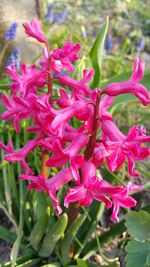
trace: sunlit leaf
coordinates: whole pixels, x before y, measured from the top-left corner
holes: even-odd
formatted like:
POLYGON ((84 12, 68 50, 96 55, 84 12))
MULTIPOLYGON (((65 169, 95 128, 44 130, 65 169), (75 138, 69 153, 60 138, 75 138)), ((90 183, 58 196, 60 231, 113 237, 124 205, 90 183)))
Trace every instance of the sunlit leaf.
POLYGON ((93 82, 92 86, 93 88, 98 86, 100 82, 101 76, 102 60, 104 51, 104 47, 106 35, 107 34, 109 21, 108 18, 104 24, 101 29, 95 42, 89 54, 94 70, 95 68, 95 73, 93 82))

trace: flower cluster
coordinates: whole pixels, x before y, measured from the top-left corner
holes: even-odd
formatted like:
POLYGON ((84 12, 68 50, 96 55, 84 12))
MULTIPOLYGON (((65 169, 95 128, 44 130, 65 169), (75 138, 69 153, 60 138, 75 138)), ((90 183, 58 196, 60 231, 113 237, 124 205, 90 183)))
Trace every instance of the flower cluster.
POLYGON ((2 100, 6 110, 0 117, 5 120, 9 119, 13 124, 18 134, 20 129, 19 124, 21 120, 29 118, 32 119, 33 124, 25 130, 29 132, 35 133, 35 138, 27 142, 24 147, 15 152, 10 141, 8 147, 0 142, 0 147, 7 153, 4 159, 12 162, 19 161, 24 172, 19 178, 29 181, 29 190, 34 189, 45 192, 49 195, 58 215, 61 213, 62 209, 57 198, 57 193, 61 186, 68 183, 68 189, 64 201, 64 206, 67 207, 70 203, 78 201, 81 206, 89 206, 95 200, 105 203, 107 209, 112 208, 111 220, 119 221, 118 214, 120 206, 128 208, 136 205, 136 201, 128 194, 132 191, 141 189, 143 186, 133 185, 130 181, 125 188, 121 185, 114 186, 96 175, 96 168, 105 162, 112 173, 119 169, 126 160, 128 163, 128 171, 131 176, 139 176, 135 169, 135 160, 142 160, 148 157, 150 153, 150 149, 142 145, 150 141, 150 136, 146 136, 146 130, 141 126, 133 126, 126 135, 122 133, 114 122, 112 116, 108 110, 117 95, 129 93, 134 94, 143 105, 148 105, 150 102, 150 96, 148 91, 140 82, 144 74, 144 63, 137 59, 134 62, 132 75, 129 80, 122 82, 108 84, 104 90, 96 88, 92 91, 88 84, 94 75, 94 70, 83 69, 83 75, 81 80, 76 80, 68 75, 75 70, 73 64, 78 58, 79 44, 73 45, 69 41, 60 49, 49 50, 49 46, 43 33, 41 32, 40 25, 36 20, 24 24, 25 31, 29 36, 34 38, 45 45, 40 62, 40 68, 37 69, 35 65, 27 66, 21 64, 21 71, 18 75, 14 65, 7 67, 7 71, 12 81, 10 89, 11 93, 9 97, 3 93, 2 100), (29 153, 39 147, 50 156, 46 162, 46 166, 58 168, 58 173, 47 180, 43 171, 38 175, 34 174, 32 169, 28 165, 27 158, 29 153), (59 97, 53 101, 53 80, 60 84, 59 97), (80 121, 77 128, 71 123, 72 119, 80 121), (41 91, 41 87, 48 86, 48 93, 46 94, 41 91))

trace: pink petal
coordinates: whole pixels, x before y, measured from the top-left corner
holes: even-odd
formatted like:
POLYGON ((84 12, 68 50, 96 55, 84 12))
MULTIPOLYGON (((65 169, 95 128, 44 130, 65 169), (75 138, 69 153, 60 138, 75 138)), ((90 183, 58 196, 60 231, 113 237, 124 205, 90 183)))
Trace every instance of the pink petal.
POLYGON ((30 22, 26 23, 23 24, 23 26, 25 30, 26 34, 27 34, 31 37, 35 38, 36 39, 40 42, 45 43, 46 41, 46 39, 42 32, 41 33, 40 25, 39 21, 38 21, 34 19, 33 18, 30 22))

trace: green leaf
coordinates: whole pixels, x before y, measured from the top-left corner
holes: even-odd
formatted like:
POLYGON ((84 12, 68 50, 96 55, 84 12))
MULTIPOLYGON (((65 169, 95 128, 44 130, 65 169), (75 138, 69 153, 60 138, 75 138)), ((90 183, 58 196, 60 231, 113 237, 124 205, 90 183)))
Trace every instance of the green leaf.
POLYGON ((68 219, 67 214, 64 214, 60 217, 59 217, 58 221, 52 226, 51 227, 48 231, 42 243, 41 248, 39 252, 39 255, 42 257, 47 257, 51 254, 54 249, 56 243, 64 234, 64 232, 66 228, 68 221, 68 219))
MULTIPOLYGON (((112 227, 107 231, 101 234, 99 238, 99 242, 100 242, 101 246, 101 248, 104 244, 109 243, 114 240, 117 236, 122 234, 125 230, 126 232, 126 227, 124 225, 125 220, 122 220, 122 221, 116 224, 112 225, 112 227)), ((98 251, 97 241, 95 237, 94 239, 90 240, 84 248, 83 252, 82 250, 83 255, 86 255, 86 258, 88 258, 87 255, 89 255, 89 257, 95 254, 96 251, 98 251)))
POLYGON ((61 264, 57 262, 53 263, 44 265, 41 266, 43 267, 61 267, 61 264))
MULTIPOLYGON (((19 225, 19 229, 17 233, 17 238, 13 245, 10 255, 11 263, 11 267, 15 267, 16 266, 16 262, 18 255, 21 242, 21 241, 23 234, 23 220, 22 207, 22 203, 20 203, 20 212, 19 225)), ((21 198, 20 199, 21 201, 21 198)))
MULTIPOLYGON (((96 264, 86 263, 88 262, 82 259, 77 259, 77 266, 82 267, 96 267, 97 265, 96 264)), ((100 265, 98 265, 100 267, 102 266, 100 265)))
POLYGON ((49 217, 47 213, 45 213, 37 222, 34 227, 32 231, 29 239, 30 241, 31 246, 37 251, 38 250, 40 245, 40 241, 41 241, 47 226, 49 217))
POLYGON ((0 226, 0 239, 5 240, 7 242, 12 244, 16 239, 16 234, 15 233, 10 231, 4 227, 2 226, 0 226))
POLYGON ((40 219, 43 214, 44 214, 46 209, 47 209, 47 202, 46 195, 42 192, 35 191, 33 195, 33 202, 35 217, 36 220, 40 219))
POLYGON ((98 86, 99 86, 100 81, 101 77, 102 60, 104 48, 105 40, 108 28, 109 21, 107 17, 107 19, 105 23, 102 27, 94 44, 89 54, 94 70, 95 68, 95 73, 93 82, 92 87, 94 88, 98 86))
POLYGON ((86 214, 83 214, 77 218, 71 225, 68 229, 63 239, 60 243, 60 248, 62 259, 62 261, 64 265, 67 264, 70 260, 69 255, 68 257, 69 253, 70 247, 73 240, 79 228, 82 224, 86 218, 86 214))
POLYGON ((142 211, 142 210, 138 212, 134 211, 131 212, 126 215, 126 222, 125 224, 127 228, 129 233, 133 238, 138 240, 141 241, 148 240, 146 239, 150 238, 150 214, 145 211, 142 211))
POLYGON ((150 241, 142 242, 137 241, 133 240, 131 241, 129 241, 126 247, 127 256, 125 257, 126 261, 126 266, 128 267, 132 267, 136 266, 141 267, 149 267, 149 264, 146 263, 147 260, 149 262, 150 245, 150 241))
POLYGON ((146 265, 150 266, 150 254, 149 254, 146 259, 146 265))
POLYGON ((21 227, 20 230, 18 233, 17 238, 14 244, 13 245, 10 256, 11 262, 11 267, 15 267, 16 266, 16 262, 18 255, 20 245, 22 236, 23 234, 21 227))
POLYGON ((104 205, 105 204, 94 201, 91 206, 87 209, 86 210, 87 214, 87 218, 86 219, 83 223, 78 232, 77 237, 80 242, 83 245, 81 246, 77 246, 78 244, 76 243, 75 249, 76 253, 75 256, 78 257, 82 251, 95 230, 97 225, 97 223, 100 219, 103 213, 104 209, 104 205))
MULTIPOLYGON (((26 254, 22 256, 17 259, 16 264, 17 267, 19 267, 23 266, 21 267, 28 266, 26 267, 31 266, 33 265, 27 265, 27 263, 32 262, 36 260, 37 261, 38 259, 38 263, 41 259, 38 258, 37 260, 37 258, 35 259, 35 255, 31 254, 33 253, 30 253, 26 254)), ((11 267, 11 263, 10 261, 5 263, 1 265, 0 266, 3 267, 11 267)))
POLYGON ((113 263, 109 265, 105 266, 107 265, 102 265, 98 264, 97 266, 97 264, 93 264, 82 259, 78 258, 77 261, 77 266, 80 267, 97 267, 95 266, 104 267, 115 267, 119 266, 113 263))
POLYGON ((40 265, 35 265, 40 262, 41 262, 41 258, 35 258, 37 259, 32 259, 22 264, 16 266, 19 267, 27 267, 34 266, 32 267, 38 266, 40 265))

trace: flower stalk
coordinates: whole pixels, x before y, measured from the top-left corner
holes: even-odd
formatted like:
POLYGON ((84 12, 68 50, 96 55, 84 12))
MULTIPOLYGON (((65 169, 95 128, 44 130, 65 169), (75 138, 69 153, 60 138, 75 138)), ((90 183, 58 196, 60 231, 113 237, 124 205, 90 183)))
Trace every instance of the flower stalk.
POLYGON ((93 123, 91 135, 90 134, 88 145, 87 143, 86 149, 84 155, 86 161, 87 159, 87 161, 91 159, 93 155, 94 148, 96 143, 96 139, 97 131, 99 123, 99 107, 101 96, 100 94, 97 94, 97 97, 96 102, 94 106, 94 110, 93 123))

